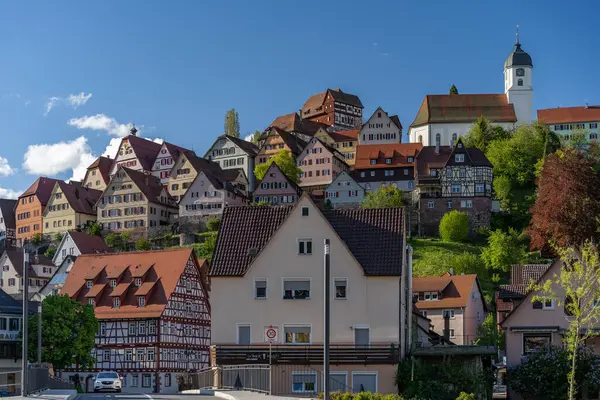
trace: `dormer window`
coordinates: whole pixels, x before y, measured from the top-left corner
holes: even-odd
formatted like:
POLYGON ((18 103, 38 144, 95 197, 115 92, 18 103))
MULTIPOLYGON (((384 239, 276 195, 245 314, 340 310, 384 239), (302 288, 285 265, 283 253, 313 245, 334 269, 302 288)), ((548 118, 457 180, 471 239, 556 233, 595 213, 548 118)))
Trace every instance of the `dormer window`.
POLYGON ((142 279, 140 278, 135 278, 134 283, 135 286, 137 287, 141 286, 142 282, 142 279))
POLYGON ((464 154, 455 154, 455 162, 464 162, 464 154))
POLYGON ((110 282, 110 286, 111 288, 115 288, 117 286, 117 282, 116 279, 111 279, 110 282))
POLYGON ((91 280, 87 280, 86 283, 87 288, 92 288, 93 284, 93 281, 91 280))
POLYGON ((138 307, 145 307, 145 296, 138 296, 138 307))
POLYGON ((120 304, 120 300, 119 297, 114 297, 113 300, 113 308, 119 308, 120 304))
POLYGON ((371 159, 370 162, 371 165, 375 165, 377 161, 376 159, 371 159))
POLYGON ((94 306, 95 304, 95 299, 93 298, 89 298, 88 303, 89 305, 94 306))
POLYGON ((412 157, 408 157, 407 160, 408 163, 410 163, 414 162, 414 158, 412 157))
POLYGON ((392 163, 392 159, 390 158, 386 158, 385 160, 386 164, 390 164, 392 163))

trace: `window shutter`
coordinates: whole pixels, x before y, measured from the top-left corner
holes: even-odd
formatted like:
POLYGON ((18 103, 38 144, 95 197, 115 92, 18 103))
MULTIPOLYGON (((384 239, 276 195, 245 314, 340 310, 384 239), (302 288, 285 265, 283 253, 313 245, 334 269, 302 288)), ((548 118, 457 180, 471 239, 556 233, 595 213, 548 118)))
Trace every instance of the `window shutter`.
POLYGON ((533 302, 533 309, 542 309, 542 302, 538 301, 534 301, 536 302, 533 302))

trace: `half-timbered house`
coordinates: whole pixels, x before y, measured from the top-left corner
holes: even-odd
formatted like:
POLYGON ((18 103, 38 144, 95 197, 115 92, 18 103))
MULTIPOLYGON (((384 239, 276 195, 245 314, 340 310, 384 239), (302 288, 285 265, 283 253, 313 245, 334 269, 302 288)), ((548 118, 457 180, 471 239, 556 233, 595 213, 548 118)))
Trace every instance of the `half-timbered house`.
POLYGON ((93 305, 99 325, 93 354, 96 360, 93 368, 83 371, 74 366, 64 372, 63 376, 79 375, 83 386, 90 388, 95 374, 101 371, 117 371, 123 378, 123 391, 150 393, 176 393, 178 374, 196 371, 208 366, 210 338, 210 314, 208 267, 206 260, 197 260, 192 249, 175 249, 170 250, 105 254, 89 254, 78 257, 69 274, 61 292, 85 304, 93 305))

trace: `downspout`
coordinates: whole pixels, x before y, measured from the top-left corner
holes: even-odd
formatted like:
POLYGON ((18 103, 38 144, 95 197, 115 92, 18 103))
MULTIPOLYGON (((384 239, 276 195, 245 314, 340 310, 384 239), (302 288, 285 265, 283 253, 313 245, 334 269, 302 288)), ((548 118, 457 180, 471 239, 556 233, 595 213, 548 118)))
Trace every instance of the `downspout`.
POLYGON ((402 245, 402 256, 401 275, 399 283, 399 349, 400 360, 404 360, 406 353, 406 293, 406 277, 407 273, 406 258, 407 254, 406 249, 406 210, 404 207, 402 211, 403 217, 403 237, 401 247, 402 245))
POLYGON ((412 273, 412 257, 413 249, 411 246, 407 246, 406 253, 407 251, 407 283, 408 287, 407 294, 408 301, 407 302, 407 316, 408 314, 407 323, 408 328, 407 351, 412 353, 413 345, 412 324, 413 320, 412 313, 413 306, 412 273))

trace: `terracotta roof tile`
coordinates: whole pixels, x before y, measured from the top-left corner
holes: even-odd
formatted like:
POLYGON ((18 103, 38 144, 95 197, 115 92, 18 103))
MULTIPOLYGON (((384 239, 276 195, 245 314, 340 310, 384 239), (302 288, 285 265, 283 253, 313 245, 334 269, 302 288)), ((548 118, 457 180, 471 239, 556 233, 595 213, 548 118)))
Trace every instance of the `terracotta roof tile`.
POLYGON ((126 291, 130 288, 132 281, 127 281, 129 282, 122 282, 118 284, 117 285, 117 286, 113 288, 109 295, 109 297, 120 297, 126 293, 126 291))
POLYGON ((565 107, 537 110, 537 119, 547 124, 577 123, 580 122, 595 122, 600 121, 600 106, 581 106, 577 107, 565 107))
POLYGON ((154 287, 157 283, 156 281, 151 281, 153 282, 143 282, 138 288, 135 293, 136 296, 144 296, 148 294, 154 287))
POLYGON ((449 95, 426 95, 417 114, 417 115, 411 126, 418 126, 430 123, 457 123, 462 122, 469 123, 473 122, 482 115, 493 122, 516 122, 517 120, 513 105, 508 103, 506 94, 465 94, 449 95))
POLYGON ((367 145, 359 144, 356 148, 356 159, 354 169, 373 169, 406 166, 414 166, 414 159, 419 153, 423 147, 421 143, 400 143, 396 144, 373 144, 367 145), (391 164, 386 164, 386 158, 392 158, 391 164), (371 159, 376 159, 378 164, 371 164, 371 159), (408 157, 413 157, 413 162, 408 162, 408 157))
MULTIPOLYGON (((442 292, 442 299, 435 301, 420 301, 416 303, 417 308, 421 310, 428 309, 435 309, 457 307, 465 307, 471 299, 470 294, 473 284, 477 282, 477 274, 455 275, 445 274, 440 277, 450 278, 451 282, 446 286, 442 292)), ((416 279, 428 279, 426 278, 413 278, 416 279)), ((479 286, 480 295, 482 295, 480 287, 479 286)))
POLYGON ((309 136, 313 136, 321 128, 327 129, 328 125, 321 123, 301 118, 297 113, 290 113, 278 117, 270 124, 268 128, 276 127, 285 131, 290 132, 296 132, 305 134, 309 136))
POLYGON ((84 297, 87 298, 94 298, 98 296, 105 288, 107 285, 106 283, 102 283, 100 284, 94 284, 90 289, 85 295, 84 297))
POLYGON ((156 204, 162 204, 176 209, 175 201, 164 188, 159 178, 150 174, 124 167, 120 167, 130 177, 135 184, 149 201, 156 204), (167 199, 171 200, 171 203, 162 201, 161 196, 163 192, 167 199))
POLYGON ((440 292, 452 281, 451 277, 447 276, 442 276, 440 277, 414 277, 412 282, 413 286, 413 292, 429 292, 436 291, 440 292))
POLYGON ((352 130, 344 130, 328 132, 329 136, 336 142, 353 141, 357 141, 360 130, 361 129, 354 129, 352 130))

